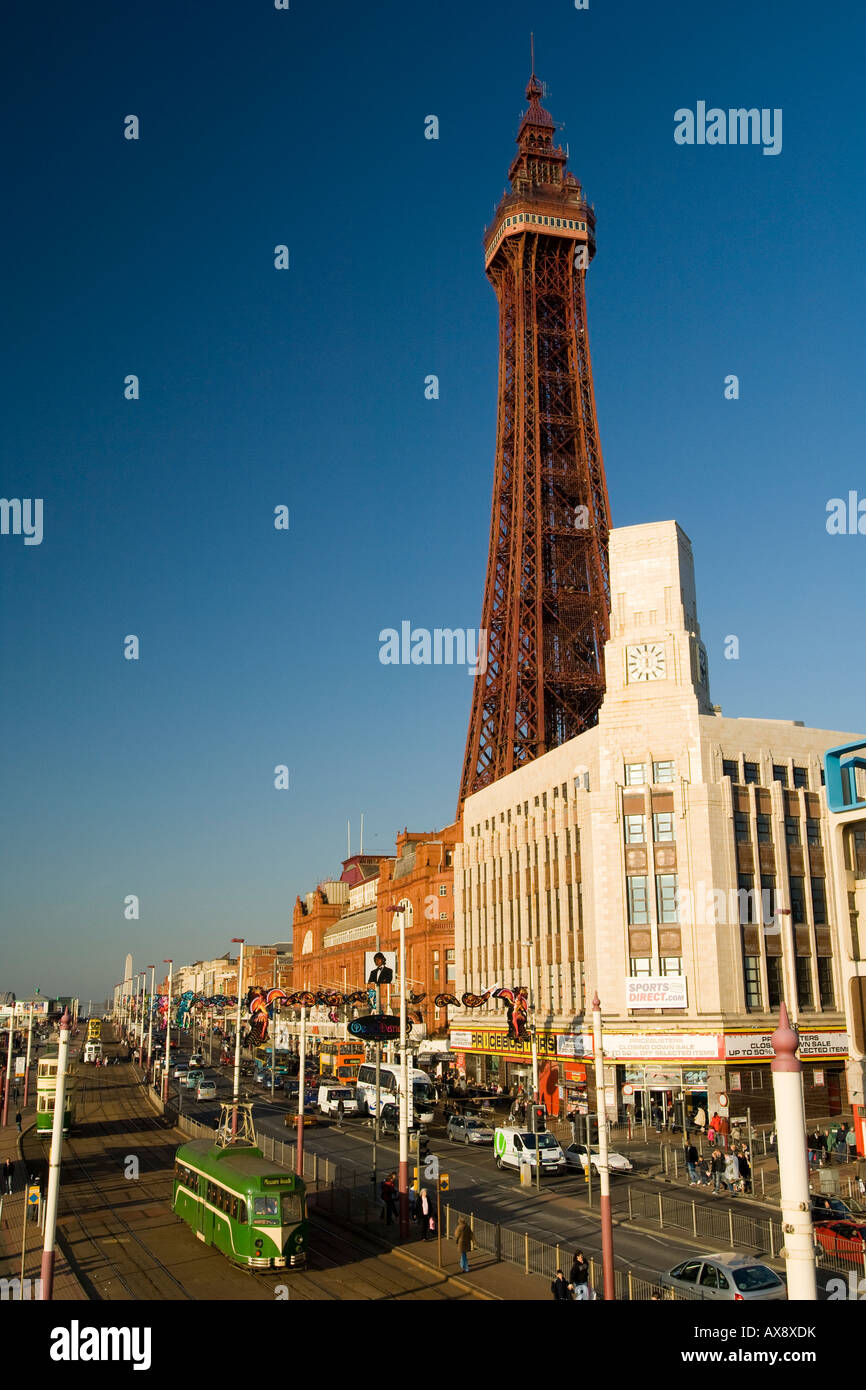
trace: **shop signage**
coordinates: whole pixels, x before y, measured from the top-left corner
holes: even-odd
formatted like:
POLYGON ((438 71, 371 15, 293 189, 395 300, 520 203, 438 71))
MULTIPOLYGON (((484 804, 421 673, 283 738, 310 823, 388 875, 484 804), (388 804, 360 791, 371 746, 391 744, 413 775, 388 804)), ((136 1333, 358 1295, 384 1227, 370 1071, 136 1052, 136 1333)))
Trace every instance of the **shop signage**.
POLYGON ((626 988, 626 1009, 671 1008, 687 1008, 686 976, 656 977, 645 977, 627 978, 625 982, 626 988))
POLYGON ((604 1033, 604 1056, 610 1060, 653 1060, 673 1059, 691 1061, 708 1059, 715 1060, 720 1056, 720 1036, 716 1034, 670 1033, 604 1033))
MULTIPOLYGON (((799 1052, 802 1058, 817 1058, 846 1057, 848 1052, 848 1037, 845 1031, 822 1030, 801 1032, 799 1052)), ((728 1060, 741 1060, 750 1059, 771 1060, 773 1055, 770 1033, 742 1033, 725 1033, 725 1055, 728 1060)))

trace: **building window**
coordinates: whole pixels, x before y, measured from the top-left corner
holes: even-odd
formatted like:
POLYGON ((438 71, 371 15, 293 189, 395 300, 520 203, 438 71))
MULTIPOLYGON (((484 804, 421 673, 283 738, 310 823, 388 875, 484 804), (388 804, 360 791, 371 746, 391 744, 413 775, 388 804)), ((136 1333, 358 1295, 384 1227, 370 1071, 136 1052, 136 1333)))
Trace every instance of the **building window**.
POLYGON ((811 958, 807 956, 796 956, 796 974, 798 1001, 800 1009, 811 1009, 813 1005, 811 966, 811 958))
POLYGON ((643 844, 646 840, 646 816, 641 814, 624 816, 625 832, 625 844, 643 844))
POLYGON ((774 764, 773 767, 773 780, 786 787, 788 786, 788 771, 787 766, 774 764))
POLYGON ((666 760, 653 763, 653 783, 672 783, 675 779, 675 763, 671 760, 666 760))
POLYGON ((796 788, 803 788, 808 789, 809 785, 808 772, 808 768, 794 765, 793 770, 793 786, 796 788))
POLYGON ((746 955, 744 959, 745 1006, 751 1010, 761 1010, 760 960, 758 956, 746 955))
POLYGON ((651 958, 630 958, 630 977, 649 977, 652 973, 652 962, 651 958))
POLYGON ((812 818, 807 818, 806 823, 806 838, 808 846, 821 847, 820 820, 812 818))
POLYGON ((653 814, 653 826, 654 842, 659 843, 671 843, 675 841, 675 833, 674 816, 672 812, 663 812, 653 814))
POLYGON ((812 877, 811 882, 811 890, 813 913, 813 921, 815 925, 827 925, 825 881, 822 877, 812 877))
POLYGON ((804 924, 807 920, 805 904, 804 879, 800 876, 790 876, 791 907, 792 915, 794 924, 804 924))
POLYGON ((673 874, 656 875, 656 888, 658 919, 658 923, 673 923, 678 922, 678 874, 673 874))
POLYGON ((751 841, 750 821, 749 813, 740 811, 734 813, 734 818, 735 838, 738 843, 746 843, 751 841))
POLYGON ((754 762, 744 761, 744 782, 747 784, 759 784, 759 765, 754 762))
POLYGON ((817 961, 819 996, 821 1007, 825 1009, 835 1009, 835 995, 834 990, 831 958, 826 956, 818 956, 817 961))
POLYGON ((767 956, 768 1007, 772 1009, 779 1007, 782 997, 782 983, 781 958, 777 956, 767 956))
POLYGON ((739 782, 739 766, 738 761, 725 759, 722 764, 723 768, 723 776, 728 777, 734 782, 739 782))
POLYGON ((648 896, 648 881, 646 876, 628 876, 627 881, 628 919, 630 925, 649 925, 648 896))
POLYGON ((682 957, 661 957, 661 976, 682 976, 682 957))
POLYGON ((800 830, 799 819, 796 817, 785 817, 785 829, 786 843, 789 845, 800 845, 800 830))
POLYGON ((757 837, 758 843, 772 843, 772 834, 771 819, 770 815, 760 813, 756 816, 757 830, 757 837))
POLYGON ((447 885, 439 885, 439 897, 446 897, 448 892, 447 885))
POLYGON ((644 785, 646 780, 646 768, 644 763, 629 763, 624 765, 624 780, 626 786, 644 785))

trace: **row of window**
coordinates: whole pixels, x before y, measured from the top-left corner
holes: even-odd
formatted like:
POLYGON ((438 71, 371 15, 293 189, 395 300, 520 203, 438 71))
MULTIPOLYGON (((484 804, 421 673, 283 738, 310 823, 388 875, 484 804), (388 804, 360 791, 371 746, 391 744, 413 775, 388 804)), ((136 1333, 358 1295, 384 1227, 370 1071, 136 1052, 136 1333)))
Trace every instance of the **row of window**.
MULTIPOLYGON (((756 762, 743 760, 741 769, 741 759, 723 759, 723 776, 729 777, 734 784, 761 784, 760 765, 756 762)), ((785 787, 789 786, 789 774, 792 778, 791 785, 795 788, 809 789, 809 771, 807 767, 794 765, 790 771, 787 765, 772 764, 773 780, 779 782, 785 787)), ((823 786, 824 777, 822 772, 821 781, 823 786)))
MULTIPOLYGON (((675 826, 674 815, 671 811, 652 814, 653 838, 653 843, 675 843, 675 826)), ((626 844, 646 844, 646 828, 647 818, 645 814, 629 814, 624 817, 624 835, 626 844)))
MULTIPOLYGON (((751 842, 751 821, 749 813, 744 811, 736 811, 734 815, 735 839, 741 843, 751 842)), ((772 843, 772 821, 770 815, 758 813, 756 817, 756 831, 758 843, 772 843)), ((801 844, 801 823, 799 818, 787 816, 785 820, 785 838, 788 845, 797 846, 801 844)), ((820 847, 822 843, 820 821, 815 818, 807 817, 805 822, 806 830, 806 842, 808 846, 820 847)))
MULTIPOLYGON (((675 779, 675 764, 673 760, 652 761, 652 784, 673 783, 675 779)), ((624 763, 624 782, 626 786, 646 785, 647 781, 647 763, 624 763)))
MULTIPOLYGON (((762 999, 760 957, 744 954, 743 960, 746 1007, 751 1010, 762 1010, 762 999)), ((798 955, 795 959, 796 986, 799 1008, 805 1010, 814 1008, 811 957, 798 955)), ((766 957, 767 986, 768 998, 767 1007, 772 1010, 780 1006, 784 992, 782 957, 777 956, 766 957)), ((835 1009, 835 996, 832 971, 832 962, 830 956, 817 956, 817 969, 819 1000, 822 1009, 835 1009)))

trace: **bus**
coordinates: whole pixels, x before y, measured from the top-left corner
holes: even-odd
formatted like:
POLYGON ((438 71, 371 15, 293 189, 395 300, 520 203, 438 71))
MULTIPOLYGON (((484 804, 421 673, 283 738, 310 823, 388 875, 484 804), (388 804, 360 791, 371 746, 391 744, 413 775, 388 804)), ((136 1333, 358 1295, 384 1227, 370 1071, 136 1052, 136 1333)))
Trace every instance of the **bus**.
POLYGON ((357 1081, 359 1068, 365 1062, 366 1052, 363 1043, 326 1039, 320 1043, 319 1060, 320 1076, 328 1079, 332 1078, 344 1084, 351 1084, 357 1081))
MULTIPOLYGON (((53 1130, 58 1064, 58 1047, 54 1045, 49 1047, 45 1055, 39 1059, 37 1067, 37 1103, 36 1126, 37 1134, 42 1138, 50 1140, 53 1130)), ((64 1135, 69 1134, 74 1118, 77 1073, 71 1065, 66 1073, 63 1130, 64 1135)))
POLYGON ((181 1145, 176 1151, 173 1183, 172 1208, 202 1242, 219 1250, 232 1264, 254 1271, 304 1267, 308 1240, 305 1185, 301 1178, 265 1159, 259 1147, 249 1143, 220 1142, 219 1134, 215 1145, 210 1139, 196 1140, 181 1145))
POLYGON ((89 1018, 87 1026, 86 1041, 100 1041, 102 1034, 102 1021, 98 1018, 89 1018))
MULTIPOLYGON (((412 1090, 413 1109, 422 1124, 432 1122, 432 1115, 436 1101, 434 1088, 428 1074, 415 1068, 409 1068, 409 1079, 412 1090), (429 1121, 423 1118, 429 1114, 429 1121)), ((359 1068, 356 1087, 358 1114, 372 1116, 376 1114, 376 1065, 366 1062, 359 1068)), ((381 1104, 397 1103, 399 1099, 400 1065, 382 1064, 380 1070, 380 1080, 381 1104)))

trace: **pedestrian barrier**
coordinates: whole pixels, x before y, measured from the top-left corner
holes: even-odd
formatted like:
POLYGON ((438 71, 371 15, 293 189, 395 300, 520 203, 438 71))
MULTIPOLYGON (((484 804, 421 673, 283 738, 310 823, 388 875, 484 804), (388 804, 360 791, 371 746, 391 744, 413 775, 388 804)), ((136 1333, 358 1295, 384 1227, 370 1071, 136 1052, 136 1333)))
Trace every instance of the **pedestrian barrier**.
POLYGON ((660 1229, 671 1228, 685 1231, 696 1239, 701 1238, 707 1239, 723 1248, 745 1249, 775 1257, 781 1249, 783 1242, 780 1221, 735 1213, 728 1207, 718 1207, 654 1193, 628 1189, 629 1220, 649 1221, 660 1229))

